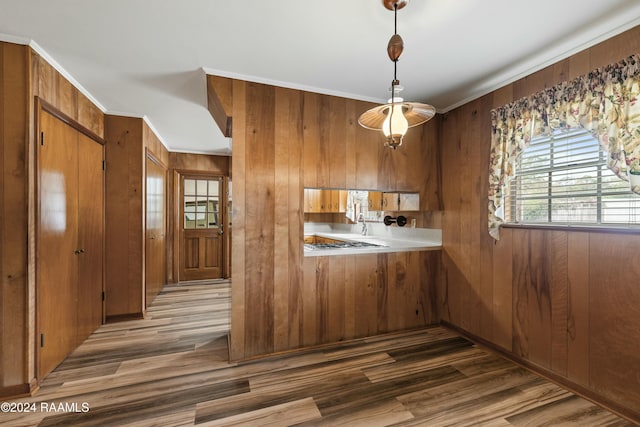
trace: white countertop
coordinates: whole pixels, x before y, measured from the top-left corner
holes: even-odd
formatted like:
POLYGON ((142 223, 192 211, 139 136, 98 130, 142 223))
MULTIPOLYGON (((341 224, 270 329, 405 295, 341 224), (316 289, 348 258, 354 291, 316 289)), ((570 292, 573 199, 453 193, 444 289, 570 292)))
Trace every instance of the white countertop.
POLYGON ((429 251, 442 249, 441 230, 429 229, 389 227, 379 224, 368 224, 369 229, 367 235, 360 234, 361 225, 333 224, 305 223, 305 236, 314 235, 333 239, 371 243, 381 246, 342 248, 310 249, 305 246, 304 257, 317 256, 327 256, 382 253, 416 251, 429 251))

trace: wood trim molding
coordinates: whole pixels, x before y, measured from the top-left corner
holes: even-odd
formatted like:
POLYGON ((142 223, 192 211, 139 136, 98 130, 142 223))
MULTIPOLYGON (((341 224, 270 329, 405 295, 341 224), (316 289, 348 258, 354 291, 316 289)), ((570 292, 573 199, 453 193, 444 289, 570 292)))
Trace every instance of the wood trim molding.
POLYGON ((634 234, 640 234, 640 227, 631 227, 599 226, 573 225, 529 224, 501 224, 500 228, 525 229, 552 230, 555 231, 583 232, 600 233, 634 234))
POLYGON ((137 320, 144 319, 145 317, 144 313, 126 313, 128 314, 123 314, 106 316, 105 324, 114 323, 131 320, 137 320))
POLYGON ((152 151, 151 152, 147 146, 145 150, 146 157, 153 162, 167 171, 168 170, 168 166, 163 163, 152 151))
POLYGON ((41 98, 36 96, 36 111, 40 109, 44 110, 63 122, 101 145, 105 145, 105 139, 101 137, 91 130, 85 127, 74 119, 64 113, 51 104, 41 98))
POLYGON ((526 369, 551 381, 588 400, 636 424, 640 424, 640 413, 620 405, 616 402, 593 391, 573 382, 568 379, 549 370, 541 367, 510 352, 487 340, 482 338, 444 320, 441 320, 440 325, 453 331, 459 334, 473 342, 526 369))
POLYGON ((20 384, 17 385, 0 387, 0 398, 5 399, 11 399, 31 396, 39 389, 39 385, 36 379, 32 379, 30 383, 20 384))

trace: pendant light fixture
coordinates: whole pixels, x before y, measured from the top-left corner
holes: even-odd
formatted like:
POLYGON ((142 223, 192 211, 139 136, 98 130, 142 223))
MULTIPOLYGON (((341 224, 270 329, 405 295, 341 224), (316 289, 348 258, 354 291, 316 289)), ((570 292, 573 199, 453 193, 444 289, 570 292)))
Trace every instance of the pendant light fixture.
POLYGON ((397 32, 397 11, 407 6, 408 0, 382 0, 384 7, 394 12, 394 35, 390 38, 387 49, 388 56, 394 64, 394 75, 391 85, 391 97, 386 104, 375 107, 363 113, 358 120, 360 125, 369 129, 382 131, 386 138, 385 146, 395 149, 401 145, 408 128, 425 123, 435 115, 435 108, 431 105, 413 102, 406 102, 397 94, 403 89, 397 77, 397 62, 403 51, 404 45, 402 38, 397 32))

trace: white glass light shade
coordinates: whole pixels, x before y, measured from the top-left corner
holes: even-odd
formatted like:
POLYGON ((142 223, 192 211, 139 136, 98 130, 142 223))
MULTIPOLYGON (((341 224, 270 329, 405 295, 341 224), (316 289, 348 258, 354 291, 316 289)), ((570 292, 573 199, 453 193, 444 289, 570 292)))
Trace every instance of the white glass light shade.
POLYGON ((409 124, 403 112, 402 101, 400 98, 400 103, 393 103, 388 110, 388 113, 383 123, 382 128, 385 137, 394 136, 404 136, 408 130, 409 124))

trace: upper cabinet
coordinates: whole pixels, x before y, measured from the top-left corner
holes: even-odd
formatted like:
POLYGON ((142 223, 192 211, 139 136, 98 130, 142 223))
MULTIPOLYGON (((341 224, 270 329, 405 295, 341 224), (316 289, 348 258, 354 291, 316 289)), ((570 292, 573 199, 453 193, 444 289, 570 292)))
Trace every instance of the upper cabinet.
POLYGON ((347 190, 314 189, 310 188, 306 188, 304 191, 304 213, 341 213, 346 212, 347 204, 347 190))
POLYGON ((357 197, 363 199, 358 203, 364 203, 367 211, 420 211, 420 197, 419 193, 369 191, 344 190, 312 188, 304 188, 304 213, 346 213, 348 209, 348 195, 349 191, 355 191, 357 197))
POLYGON ((399 193, 399 204, 398 211, 420 211, 420 197, 419 193, 399 193))
POLYGON ((420 211, 420 197, 419 193, 411 193, 388 192, 383 193, 382 204, 382 210, 387 211, 420 211))
POLYGON ((383 193, 378 191, 368 191, 368 207, 369 211, 379 211, 383 210, 383 193))

